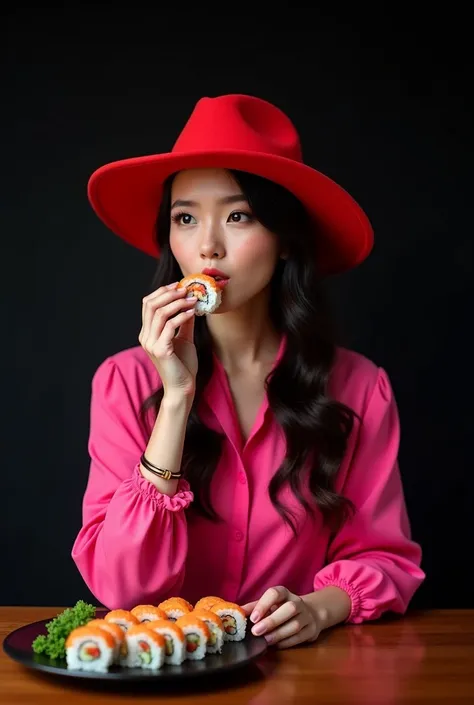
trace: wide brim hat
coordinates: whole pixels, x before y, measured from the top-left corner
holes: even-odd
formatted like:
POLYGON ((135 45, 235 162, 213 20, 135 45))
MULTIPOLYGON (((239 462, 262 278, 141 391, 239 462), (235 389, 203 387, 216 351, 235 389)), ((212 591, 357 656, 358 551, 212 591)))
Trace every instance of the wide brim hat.
POLYGON ((315 227, 315 236, 318 240, 318 269, 322 275, 337 274, 354 268, 366 259, 373 247, 373 230, 368 217, 351 195, 331 178, 303 162, 299 135, 289 117, 277 107, 260 98, 246 95, 233 94, 214 97, 204 97, 198 101, 170 152, 141 156, 112 162, 97 169, 88 181, 88 198, 95 213, 111 231, 133 246, 153 257, 159 257, 155 231, 163 185, 168 176, 182 170, 197 168, 220 168, 247 171, 274 181, 294 194, 306 208, 315 227))

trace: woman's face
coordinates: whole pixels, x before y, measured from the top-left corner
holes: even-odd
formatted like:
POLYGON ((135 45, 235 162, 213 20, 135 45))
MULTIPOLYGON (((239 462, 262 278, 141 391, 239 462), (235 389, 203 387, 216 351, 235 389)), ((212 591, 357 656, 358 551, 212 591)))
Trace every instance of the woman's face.
POLYGON ((219 169, 201 169, 179 172, 173 183, 171 197, 170 246, 184 276, 201 272, 208 267, 220 270, 230 279, 222 292, 222 303, 216 314, 234 310, 248 304, 267 289, 280 254, 280 247, 276 236, 253 218, 247 201, 229 172, 219 169))

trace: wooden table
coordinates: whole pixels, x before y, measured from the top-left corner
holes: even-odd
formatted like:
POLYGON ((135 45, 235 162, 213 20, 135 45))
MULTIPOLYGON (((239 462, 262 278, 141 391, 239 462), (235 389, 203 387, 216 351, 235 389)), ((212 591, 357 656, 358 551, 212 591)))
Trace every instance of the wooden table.
MULTIPOLYGON (((79 703, 99 704, 150 702, 179 705, 183 703, 198 705, 234 705, 238 703, 253 705, 323 705, 387 705, 433 703, 450 705, 474 703, 474 610, 414 612, 404 618, 356 626, 339 626, 321 635, 318 641, 309 646, 282 651, 271 650, 256 663, 212 683, 198 679, 191 685, 140 687, 132 684, 115 692, 108 684, 99 687, 84 680, 62 679, 26 669, 12 660, 1 649, 0 662, 0 704, 5 705, 48 705, 52 703, 75 705, 79 703)), ((15 607, 0 607, 0 641, 11 631, 29 622, 54 616, 65 608, 15 607)))

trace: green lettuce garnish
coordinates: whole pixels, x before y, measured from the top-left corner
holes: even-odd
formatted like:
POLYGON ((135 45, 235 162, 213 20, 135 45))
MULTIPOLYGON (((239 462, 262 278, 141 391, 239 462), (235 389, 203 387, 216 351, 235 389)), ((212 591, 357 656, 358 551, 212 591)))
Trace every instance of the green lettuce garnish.
POLYGON ((52 620, 45 625, 48 633, 47 635, 40 635, 36 637, 32 644, 33 651, 38 654, 44 654, 50 658, 55 659, 66 658, 65 641, 73 629, 85 625, 91 620, 95 618, 96 612, 96 607, 79 600, 73 608, 69 608, 65 610, 52 620))

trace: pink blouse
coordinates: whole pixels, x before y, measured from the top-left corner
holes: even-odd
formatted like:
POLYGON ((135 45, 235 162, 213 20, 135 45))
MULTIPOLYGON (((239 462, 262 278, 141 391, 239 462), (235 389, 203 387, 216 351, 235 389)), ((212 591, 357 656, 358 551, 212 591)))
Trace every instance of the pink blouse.
MULTIPOLYGON (((168 597, 181 595, 193 603, 205 595, 218 595, 240 604, 256 600, 271 586, 282 585, 300 596, 332 584, 348 592, 353 607, 347 621, 355 623, 376 619, 386 612, 404 613, 425 576, 421 568, 421 548, 411 537, 397 458, 400 432, 397 407, 386 372, 358 353, 340 347, 330 381, 330 395, 353 408, 362 417, 362 425, 357 420, 335 487, 352 500, 357 510, 355 515, 332 539, 319 514, 306 517, 290 490, 284 490, 283 501, 300 520, 296 538, 268 498, 268 483, 285 455, 285 440, 265 397, 246 443, 242 442, 225 370, 215 354, 215 370, 201 400, 199 412, 204 424, 225 434, 222 454, 212 482, 211 499, 223 521, 219 525, 186 511, 194 498, 186 481, 180 480, 177 493, 171 498, 158 492, 139 472, 139 459, 147 444, 154 422, 154 411, 141 421, 137 412, 142 402, 161 384, 157 372, 142 347, 134 347, 110 356, 98 367, 92 382, 91 419, 89 442, 90 473, 83 501, 83 521, 72 550, 72 557, 91 592, 104 607, 129 609, 140 603, 157 604, 168 597)), ((277 359, 281 357, 286 341, 283 337, 277 359)))

